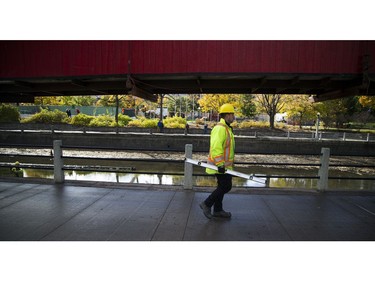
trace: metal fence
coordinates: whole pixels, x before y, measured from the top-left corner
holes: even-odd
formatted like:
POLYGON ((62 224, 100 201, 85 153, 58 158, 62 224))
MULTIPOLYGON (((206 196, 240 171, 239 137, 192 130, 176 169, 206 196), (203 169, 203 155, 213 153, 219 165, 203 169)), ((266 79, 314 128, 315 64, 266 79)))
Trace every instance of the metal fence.
MULTIPOLYGON (((309 131, 301 132, 276 130, 272 131, 268 130, 246 129, 240 129, 236 128, 234 131, 236 136, 248 136, 256 138, 271 138, 294 139, 306 139, 351 141, 374 142, 375 140, 375 134, 371 133, 351 132, 337 132, 320 130, 317 135, 315 131, 309 131)), ((14 131, 18 132, 37 131, 54 133, 55 132, 80 132, 84 133, 91 132, 110 132, 118 134, 131 132, 134 133, 156 133, 158 128, 117 127, 113 128, 109 127, 91 127, 75 126, 68 124, 40 124, 0 123, 0 131, 14 131)), ((188 134, 192 135, 196 134, 201 135, 203 134, 208 135, 210 132, 210 128, 206 131, 202 125, 200 128, 189 128, 188 132, 184 129, 178 129, 164 128, 163 134, 188 134)))
MULTIPOLYGON (((64 171, 74 170, 79 171, 86 171, 107 172, 122 173, 145 174, 145 172, 139 172, 131 169, 131 167, 121 167, 121 165, 112 166, 100 165, 68 165, 64 164, 64 160, 75 160, 86 161, 93 160, 93 157, 70 156, 63 156, 63 149, 74 149, 71 147, 64 147, 61 141, 54 141, 53 150, 49 155, 30 155, 27 157, 35 157, 43 160, 44 164, 22 164, 17 167, 22 168, 45 169, 54 170, 54 182, 59 183, 64 182, 64 171), (53 161, 53 164, 45 164, 49 161, 53 161)), ((268 166, 295 166, 296 168, 300 166, 309 166, 318 168, 318 173, 314 176, 302 176, 279 175, 275 176, 271 175, 253 175, 257 177, 264 177, 266 180, 265 188, 269 187, 266 182, 273 178, 281 178, 316 179, 318 183, 316 189, 323 191, 328 189, 328 179, 342 179, 375 181, 375 177, 367 177, 363 176, 359 177, 329 177, 328 174, 329 167, 344 167, 375 168, 375 165, 351 164, 329 164, 329 149, 323 148, 321 155, 316 155, 320 157, 320 163, 291 163, 269 162, 259 163, 261 162, 236 162, 236 164, 249 166, 253 165, 268 166)), ((125 162, 130 161, 134 162, 163 163, 167 163, 171 165, 184 165, 184 172, 171 173, 163 171, 159 172, 155 171, 151 174, 160 175, 176 175, 184 177, 184 181, 183 185, 185 189, 189 189, 193 187, 192 180, 192 176, 209 176, 203 172, 193 173, 192 164, 187 163, 183 160, 161 159, 127 158, 101 157, 96 159, 102 161, 120 161, 125 162)), ((186 145, 185 150, 185 158, 194 158, 192 152, 192 145, 186 145)), ((8 163, 0 163, 0 167, 14 168, 14 164, 8 163)), ((5 154, 9 157, 21 156, 18 154, 5 154)), ((0 156, 6 156, 4 154, 0 156)))

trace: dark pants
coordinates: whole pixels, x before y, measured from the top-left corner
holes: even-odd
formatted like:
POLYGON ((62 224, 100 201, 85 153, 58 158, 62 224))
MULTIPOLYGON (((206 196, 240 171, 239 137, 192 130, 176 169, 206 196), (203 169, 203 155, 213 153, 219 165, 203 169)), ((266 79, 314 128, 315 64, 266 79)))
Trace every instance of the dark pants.
POLYGON ((213 205, 214 207, 214 212, 218 212, 223 210, 222 203, 224 196, 224 194, 229 192, 231 190, 232 186, 232 176, 228 174, 216 174, 217 182, 218 186, 217 187, 209 196, 205 201, 205 203, 210 209, 213 205))

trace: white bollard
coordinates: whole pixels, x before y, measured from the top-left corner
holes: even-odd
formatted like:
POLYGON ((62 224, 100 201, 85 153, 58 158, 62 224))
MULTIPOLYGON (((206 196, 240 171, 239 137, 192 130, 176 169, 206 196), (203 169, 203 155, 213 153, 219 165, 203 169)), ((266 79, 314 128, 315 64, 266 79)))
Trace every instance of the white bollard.
POLYGON ((62 154, 62 141, 60 140, 56 140, 53 142, 54 152, 54 182, 57 183, 63 183, 64 181, 63 161, 62 154))
MULTIPOLYGON (((184 172, 184 189, 192 189, 193 183, 193 165, 185 161, 184 172)), ((185 147, 185 158, 192 158, 192 154, 193 146, 192 144, 186 144, 185 147)))
POLYGON ((322 148, 321 151, 320 164, 320 168, 318 174, 319 177, 318 182, 318 190, 320 191, 324 191, 328 189, 328 177, 329 165, 330 149, 328 148, 322 148))
POLYGON ((343 135, 343 141, 347 140, 346 139, 346 132, 344 132, 343 135))

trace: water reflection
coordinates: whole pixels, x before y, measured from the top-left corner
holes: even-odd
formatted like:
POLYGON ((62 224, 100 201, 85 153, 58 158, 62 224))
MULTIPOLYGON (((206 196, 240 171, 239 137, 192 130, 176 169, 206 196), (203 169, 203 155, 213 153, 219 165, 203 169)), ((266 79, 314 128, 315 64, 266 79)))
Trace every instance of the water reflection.
MULTIPOLYGON (((166 175, 146 173, 144 174, 126 173, 104 172, 70 171, 65 171, 65 179, 72 180, 106 182, 126 183, 145 184, 174 185, 183 185, 184 181, 184 177, 181 175, 166 175)), ((316 189, 317 185, 317 179, 286 178, 270 178, 267 183, 268 187, 277 188, 293 188, 316 189)), ((370 180, 351 180, 329 179, 329 189, 365 190, 375 191, 375 182, 370 180)), ((212 176, 193 176, 193 185, 199 187, 216 187, 216 178, 212 176)), ((53 179, 53 170, 24 169, 24 177, 45 178, 53 179)), ((266 187, 266 185, 249 180, 233 177, 233 186, 246 188, 251 187, 266 187)))
POLYGON ((317 183, 317 179, 310 179, 290 178, 272 178, 270 179, 270 183, 269 185, 276 188, 281 188, 285 187, 292 188, 300 188, 302 187, 306 189, 316 189, 317 183))

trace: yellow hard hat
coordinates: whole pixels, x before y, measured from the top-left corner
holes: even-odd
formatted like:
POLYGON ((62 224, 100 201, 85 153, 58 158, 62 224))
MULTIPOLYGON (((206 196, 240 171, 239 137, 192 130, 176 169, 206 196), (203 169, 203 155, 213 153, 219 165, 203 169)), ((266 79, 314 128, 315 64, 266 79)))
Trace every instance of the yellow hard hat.
POLYGON ((226 113, 234 113, 234 109, 233 105, 229 104, 224 104, 220 107, 219 112, 219 114, 226 113))

